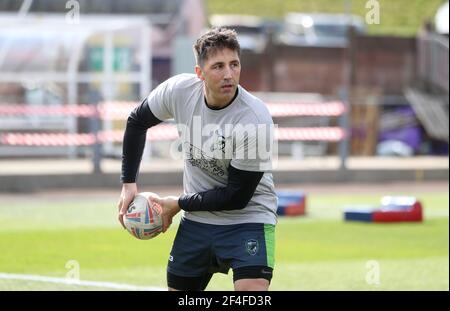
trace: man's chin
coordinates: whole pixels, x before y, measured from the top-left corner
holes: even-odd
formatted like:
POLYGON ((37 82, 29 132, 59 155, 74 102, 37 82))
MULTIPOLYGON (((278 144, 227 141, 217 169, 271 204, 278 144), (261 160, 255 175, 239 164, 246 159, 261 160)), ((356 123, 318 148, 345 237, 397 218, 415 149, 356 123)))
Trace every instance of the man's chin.
POLYGON ((230 94, 234 96, 235 92, 236 94, 236 90, 237 88, 235 87, 229 87, 224 88, 221 88, 221 93, 226 96, 229 96, 230 94))

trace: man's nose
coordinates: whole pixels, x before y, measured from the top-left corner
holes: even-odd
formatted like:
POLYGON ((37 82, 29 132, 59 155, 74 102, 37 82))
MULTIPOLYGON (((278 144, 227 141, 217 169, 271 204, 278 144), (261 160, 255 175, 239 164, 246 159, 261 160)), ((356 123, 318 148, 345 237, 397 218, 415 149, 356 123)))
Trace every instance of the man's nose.
POLYGON ((224 76, 225 79, 231 79, 232 77, 232 69, 230 67, 226 67, 225 69, 224 76))

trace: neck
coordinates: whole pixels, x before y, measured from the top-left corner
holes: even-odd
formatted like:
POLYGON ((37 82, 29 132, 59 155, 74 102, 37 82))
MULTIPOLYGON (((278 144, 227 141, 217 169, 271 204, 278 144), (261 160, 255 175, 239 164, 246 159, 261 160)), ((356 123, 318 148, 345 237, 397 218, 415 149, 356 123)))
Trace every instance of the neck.
POLYGON ((214 109, 220 109, 224 108, 229 105, 233 101, 236 96, 238 92, 237 88, 236 91, 233 95, 233 96, 222 98, 217 98, 212 95, 204 85, 204 91, 206 103, 209 108, 214 109))
POLYGON ((210 94, 208 93, 206 87, 204 93, 205 94, 205 98, 206 106, 211 109, 215 110, 219 110, 224 108, 231 104, 237 96, 238 94, 238 89, 236 89, 236 91, 233 96, 229 97, 230 98, 220 99, 215 98, 210 94))

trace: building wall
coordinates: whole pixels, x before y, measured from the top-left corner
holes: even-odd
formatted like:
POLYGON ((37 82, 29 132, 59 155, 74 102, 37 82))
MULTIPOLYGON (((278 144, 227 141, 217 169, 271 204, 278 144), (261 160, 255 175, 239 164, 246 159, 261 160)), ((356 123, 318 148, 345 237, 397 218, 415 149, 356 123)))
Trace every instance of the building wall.
POLYGON ((363 37, 356 37, 352 43, 353 49, 349 50, 342 48, 303 47, 287 46, 274 46, 269 54, 255 54, 247 51, 241 55, 244 68, 241 80, 242 85, 253 91, 304 92, 311 92, 329 95, 335 95, 339 88, 343 86, 347 78, 353 86, 372 88, 377 87, 381 89, 384 94, 402 94, 405 86, 409 85, 414 81, 416 74, 415 62, 416 52, 415 38, 380 37, 367 36, 363 37), (352 65, 347 69, 347 59, 351 59, 352 65), (349 70, 348 77, 346 71, 349 70))

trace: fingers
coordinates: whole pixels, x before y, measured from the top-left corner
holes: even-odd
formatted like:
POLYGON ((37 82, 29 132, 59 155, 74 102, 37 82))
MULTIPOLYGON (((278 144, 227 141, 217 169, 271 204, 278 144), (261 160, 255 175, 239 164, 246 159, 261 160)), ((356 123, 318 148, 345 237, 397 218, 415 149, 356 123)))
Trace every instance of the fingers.
POLYGON ((168 229, 170 226, 172 222, 173 217, 169 215, 164 215, 163 213, 162 217, 163 225, 162 232, 165 233, 168 229))
POLYGON ((149 198, 152 204, 158 205, 157 209, 160 211, 162 219, 162 233, 165 233, 169 227, 171 223, 171 218, 165 213, 164 212, 164 207, 163 209, 164 202, 162 198, 152 195, 150 195, 149 198))
POLYGON ((126 229, 123 218, 127 211, 128 207, 133 200, 136 193, 138 192, 136 183, 123 183, 120 198, 118 204, 118 219, 123 228, 126 229))
POLYGON ((162 217, 162 233, 166 233, 165 232, 167 229, 167 221, 166 217, 162 217))
POLYGON ((153 197, 152 195, 151 200, 153 204, 155 204, 159 205, 161 215, 162 219, 162 232, 165 233, 169 227, 171 223, 171 216, 170 218, 168 214, 166 209, 164 209, 164 200, 158 197, 153 197))
POLYGON ((123 228, 126 229, 123 218, 125 214, 126 210, 124 212, 122 207, 121 210, 120 209, 118 219, 123 228))
POLYGON ((117 205, 118 209, 119 213, 120 211, 122 206, 123 200, 124 199, 120 198, 117 205))
POLYGON ((172 218, 170 217, 163 217, 163 227, 162 232, 165 233, 168 229, 170 226, 172 222, 172 218))
POLYGON ((124 199, 121 199, 119 203, 119 212, 118 219, 123 228, 126 229, 123 218, 126 213, 129 203, 127 205, 124 199))
POLYGON ((162 206, 163 204, 163 200, 161 198, 153 196, 149 196, 150 201, 154 203, 156 203, 162 206))

